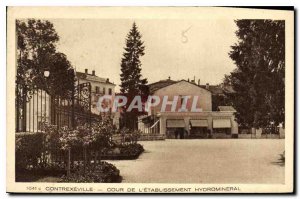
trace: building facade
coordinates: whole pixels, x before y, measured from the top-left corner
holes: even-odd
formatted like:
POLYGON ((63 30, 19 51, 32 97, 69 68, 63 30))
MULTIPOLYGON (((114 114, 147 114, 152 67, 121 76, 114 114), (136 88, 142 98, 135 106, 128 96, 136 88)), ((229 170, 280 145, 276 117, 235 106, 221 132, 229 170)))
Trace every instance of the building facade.
MULTIPOLYGON (((108 115, 113 119, 113 123, 119 128, 119 114, 117 113, 112 113, 111 110, 107 112, 106 113, 100 112, 99 108, 97 106, 98 101, 100 97, 106 95, 111 95, 114 99, 115 93, 115 87, 116 85, 114 83, 110 82, 109 78, 103 78, 96 75, 96 71, 94 69, 91 74, 90 74, 86 68, 84 73, 80 72, 76 72, 76 76, 79 84, 90 82, 91 86, 91 109, 93 114, 100 115, 108 115)), ((107 104, 103 106, 105 106, 109 107, 111 109, 111 104, 107 104)), ((109 101, 106 102, 109 103, 109 101)))
POLYGON ((170 79, 166 79, 149 85, 150 95, 157 96, 161 99, 159 104, 149 109, 147 116, 140 117, 139 124, 139 129, 146 133, 156 133, 165 135, 168 138, 206 138, 210 137, 214 138, 237 137, 238 131, 238 125, 235 120, 234 115, 235 110, 230 106, 219 106, 215 112, 213 109, 213 94, 207 86, 201 86, 193 82, 184 80, 178 81, 174 81, 170 79), (168 100, 167 107, 162 109, 164 96, 167 96, 168 100), (181 110, 184 103, 185 110, 181 110), (190 99, 185 99, 188 95, 190 99), (197 109, 197 112, 192 108, 197 109), (197 99, 195 103, 195 98, 197 99))

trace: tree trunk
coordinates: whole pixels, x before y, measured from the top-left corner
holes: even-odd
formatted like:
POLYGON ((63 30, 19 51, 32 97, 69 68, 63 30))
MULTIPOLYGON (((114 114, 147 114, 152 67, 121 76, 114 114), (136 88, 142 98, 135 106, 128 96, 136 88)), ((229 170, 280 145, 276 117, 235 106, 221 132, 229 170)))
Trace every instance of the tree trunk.
POLYGON ((84 175, 86 172, 87 160, 87 156, 86 147, 83 148, 84 158, 84 175))
POLYGON ((70 172, 71 168, 71 148, 69 148, 68 151, 68 159, 67 172, 67 176, 70 177, 71 171, 70 172))

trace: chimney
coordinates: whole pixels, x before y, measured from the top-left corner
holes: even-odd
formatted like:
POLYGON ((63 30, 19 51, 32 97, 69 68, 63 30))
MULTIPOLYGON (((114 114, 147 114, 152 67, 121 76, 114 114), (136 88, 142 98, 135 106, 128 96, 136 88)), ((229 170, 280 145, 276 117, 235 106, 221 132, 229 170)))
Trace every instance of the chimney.
POLYGON ((85 69, 85 73, 87 76, 88 73, 88 69, 85 69))
POLYGON ((206 83, 206 88, 208 91, 209 87, 209 83, 206 83))
POLYGON ((106 80, 107 84, 109 82, 109 78, 107 78, 106 80))
POLYGON ((187 81, 190 82, 190 81, 189 77, 187 81))
POLYGON ((192 82, 190 83, 194 83, 195 85, 195 80, 194 79, 190 81, 192 82))
POLYGON ((95 70, 92 70, 92 75, 95 76, 95 70))
POLYGON ((198 79, 198 85, 200 85, 200 79, 198 79))
POLYGON ((168 79, 169 80, 172 78, 169 76, 168 79))

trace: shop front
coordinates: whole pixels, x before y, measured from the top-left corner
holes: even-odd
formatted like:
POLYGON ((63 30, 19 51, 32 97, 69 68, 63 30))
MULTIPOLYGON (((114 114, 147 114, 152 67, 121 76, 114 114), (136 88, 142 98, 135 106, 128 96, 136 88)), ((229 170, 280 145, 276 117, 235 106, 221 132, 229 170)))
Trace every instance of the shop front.
POLYGON ((185 127, 185 123, 183 119, 170 119, 166 120, 166 137, 170 139, 183 139, 187 137, 187 132, 185 127))
POLYGON ((202 138, 208 138, 210 134, 209 133, 208 124, 208 120, 206 119, 191 119, 190 122, 190 133, 189 138, 193 139, 202 138))
POLYGON ((198 113, 190 112, 178 113, 170 112, 158 113, 160 128, 160 134, 166 135, 166 138, 172 139, 176 138, 187 139, 215 138, 233 138, 237 137, 238 131, 238 125, 234 119, 233 112, 199 112, 198 113))
POLYGON ((229 119, 213 119, 213 128, 214 138, 231 138, 231 120, 229 119))

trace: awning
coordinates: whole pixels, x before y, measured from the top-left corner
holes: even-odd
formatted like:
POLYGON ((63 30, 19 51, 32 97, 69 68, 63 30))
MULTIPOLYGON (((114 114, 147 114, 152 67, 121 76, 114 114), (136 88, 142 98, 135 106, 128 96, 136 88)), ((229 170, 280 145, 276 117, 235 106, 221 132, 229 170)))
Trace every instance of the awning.
POLYGON ((218 106, 218 110, 222 112, 236 112, 236 110, 231 106, 218 106))
POLYGON ((172 128, 184 128, 185 127, 185 123, 184 120, 177 119, 179 120, 167 120, 167 127, 172 128))
POLYGON ((206 120, 190 120, 191 126, 194 127, 208 127, 208 121, 206 120))
POLYGON ((231 128, 231 123, 230 119, 214 119, 213 122, 213 128, 231 128))

